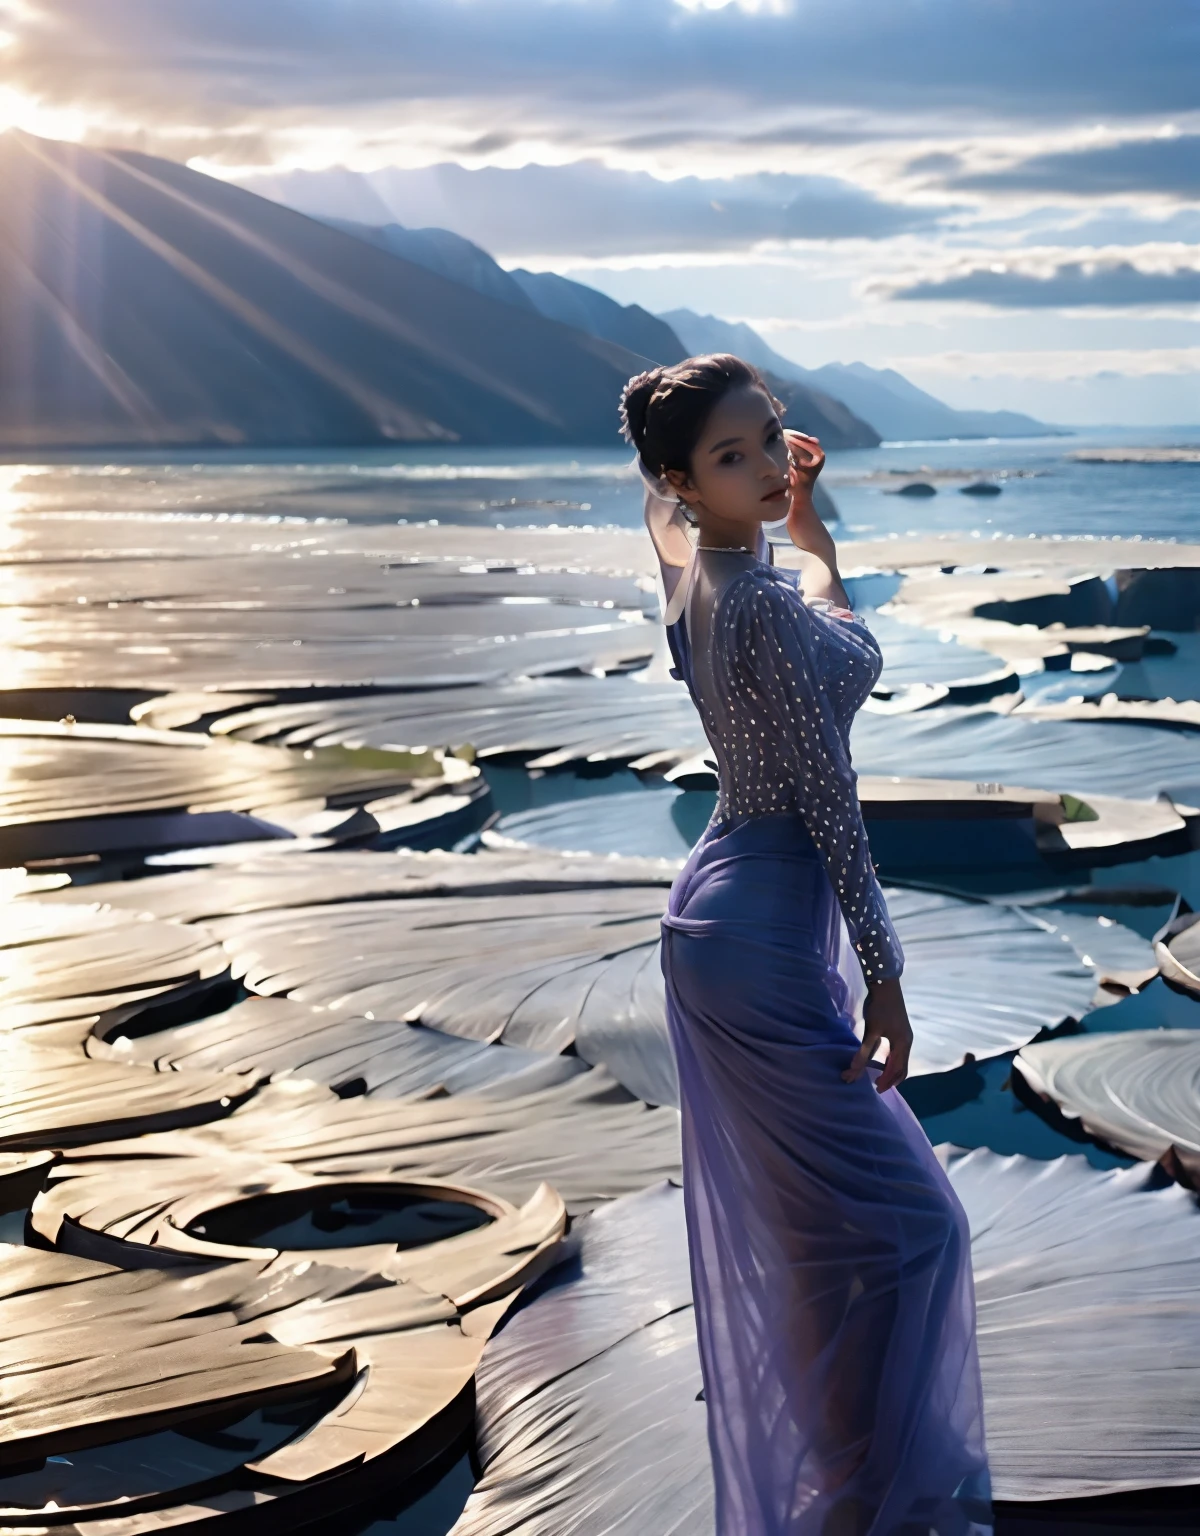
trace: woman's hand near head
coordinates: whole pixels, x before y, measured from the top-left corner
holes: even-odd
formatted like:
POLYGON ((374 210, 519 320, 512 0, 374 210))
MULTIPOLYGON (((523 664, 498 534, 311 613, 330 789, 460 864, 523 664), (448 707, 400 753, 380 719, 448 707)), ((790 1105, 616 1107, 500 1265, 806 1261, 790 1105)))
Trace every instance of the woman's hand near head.
POLYGON ((787 523, 789 535, 797 548, 816 555, 827 563, 836 563, 833 541, 815 509, 813 495, 816 482, 826 460, 818 439, 787 429, 784 434, 788 449, 789 483, 789 509, 787 523))
POLYGON ((796 548, 811 558, 803 563, 803 589, 809 599, 828 599, 836 606, 849 609, 849 601, 838 571, 836 548, 833 538, 816 511, 813 500, 813 489, 825 462, 825 456, 818 439, 786 428, 784 435, 789 448, 789 481, 790 503, 787 521, 788 534, 796 548))
POLYGON ((784 429, 784 436, 789 449, 790 483, 793 500, 806 495, 811 503, 812 491, 825 463, 825 454, 817 438, 803 434, 793 429, 784 429))
POLYGON ((889 1042, 889 1054, 876 1085, 878 1092, 882 1093, 900 1084, 907 1077, 913 1037, 900 981, 896 978, 876 983, 869 988, 864 1008, 864 1031, 863 1040, 850 1065, 842 1074, 844 1081, 852 1082, 861 1077, 879 1044, 885 1039, 889 1042))

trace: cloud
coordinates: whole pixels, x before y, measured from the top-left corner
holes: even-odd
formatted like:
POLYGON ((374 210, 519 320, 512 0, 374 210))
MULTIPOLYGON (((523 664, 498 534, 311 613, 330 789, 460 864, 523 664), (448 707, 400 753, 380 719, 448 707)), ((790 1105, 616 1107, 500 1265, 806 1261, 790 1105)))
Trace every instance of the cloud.
POLYGON ((1104 307, 1109 309, 1148 306, 1164 307, 1200 304, 1200 250, 1194 250, 1189 260, 1148 270, 1129 259, 1079 259, 1059 261, 1048 269, 994 261, 892 288, 890 296, 899 300, 967 302, 1005 309, 1104 307))
POLYGON ((1059 247, 1076 253, 1101 247, 1114 248, 1153 247, 1162 248, 1200 246, 1200 206, 1176 205, 1166 212, 1148 211, 1145 207, 1105 202, 1080 204, 1046 204, 1006 219, 977 219, 971 223, 970 236, 978 243, 995 239, 1011 248, 1014 236, 1024 247, 1059 247))
POLYGON ((1159 194, 1186 200, 1200 199, 1200 133, 1136 139, 1089 148, 1036 155, 999 170, 950 176, 945 185, 962 191, 1049 193, 1089 197, 1118 194, 1159 194))
POLYGON ((950 173, 958 171, 962 163, 960 156, 953 153, 934 151, 916 157, 909 161, 905 168, 908 173, 914 175, 941 175, 946 176, 950 173))
POLYGON ((1034 349, 989 352, 979 351, 950 351, 893 357, 890 364, 904 373, 938 373, 948 377, 1015 378, 1060 381, 1114 377, 1132 378, 1175 377, 1200 373, 1200 346, 1174 348, 1034 349))
POLYGON ((313 214, 378 223, 390 219, 411 227, 442 226, 469 237, 503 259, 585 255, 596 257, 746 249, 762 242, 877 239, 905 232, 936 228, 945 210, 887 202, 851 184, 832 178, 767 174, 716 179, 685 177, 665 182, 646 173, 614 170, 592 160, 564 165, 469 170, 452 163, 415 170, 389 169, 365 175, 350 173, 293 173, 249 179, 243 184, 313 214))
POLYGON ((792 8, 791 0, 675 0, 675 3, 685 10, 719 10, 729 6, 735 6, 749 14, 763 13, 780 15, 788 13, 792 8))
MULTIPOLYGON (((855 115, 852 121, 826 122, 782 123, 741 133, 731 128, 724 136, 725 153, 780 148, 824 149, 867 144, 888 139, 891 132, 881 124, 869 124, 864 117, 855 115)), ((713 146, 713 125, 677 125, 669 123, 649 130, 626 134, 613 134, 610 143, 615 151, 674 150, 694 147, 707 150, 713 146)))
POLYGON ((47 102, 73 104, 105 132, 153 122, 156 132, 272 131, 282 147, 310 156, 344 146, 348 154, 370 137, 410 153, 499 131, 551 144, 564 132, 585 133, 593 150, 616 138, 665 126, 709 132, 714 142, 817 120, 831 110, 934 129, 1076 121, 1082 113, 1110 120, 1193 111, 1200 18, 1193 0, 1156 0, 1152 25, 1130 25, 1127 0, 1015 0, 964 5, 960 0, 810 0, 801 5, 682 6, 672 0, 306 0, 39 0, 12 13, 5 71, 18 90, 47 102))

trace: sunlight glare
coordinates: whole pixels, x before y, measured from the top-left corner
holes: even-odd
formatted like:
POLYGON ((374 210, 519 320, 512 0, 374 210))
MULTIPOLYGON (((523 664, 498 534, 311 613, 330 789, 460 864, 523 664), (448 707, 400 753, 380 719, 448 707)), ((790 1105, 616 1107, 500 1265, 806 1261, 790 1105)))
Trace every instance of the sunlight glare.
POLYGON ((70 876, 64 873, 52 874, 32 873, 21 867, 13 868, 0 868, 0 904, 14 897, 42 893, 62 888, 70 883, 70 876))
POLYGON ((0 464, 0 550, 9 551, 21 541, 23 534, 15 525, 16 516, 31 507, 35 499, 30 491, 21 489, 24 481, 45 471, 28 465, 14 464, 6 465, 0 464))
POLYGON ((49 105, 39 98, 17 90, 9 86, 0 86, 0 133, 13 129, 18 129, 43 138, 79 142, 94 124, 93 119, 77 108, 49 105))
MULTIPOLYGON (((0 663, 6 688, 18 688, 28 684, 31 676, 28 654, 21 645, 27 621, 21 610, 27 583, 25 568, 21 561, 3 560, 0 564, 0 663)), ((34 496, 22 488, 23 481, 47 471, 26 465, 0 465, 0 555, 10 554, 25 539, 25 528, 18 526, 17 517, 34 503, 34 496)))

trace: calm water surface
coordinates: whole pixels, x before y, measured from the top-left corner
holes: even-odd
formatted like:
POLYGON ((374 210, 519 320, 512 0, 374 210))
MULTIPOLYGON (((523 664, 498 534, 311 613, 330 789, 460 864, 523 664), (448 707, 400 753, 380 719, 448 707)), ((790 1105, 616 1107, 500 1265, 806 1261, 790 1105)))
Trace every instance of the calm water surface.
MULTIPOLYGON (((14 509, 113 515, 169 513, 201 516, 342 519, 355 523, 438 522, 495 525, 639 525, 640 493, 627 450, 445 449, 441 447, 298 453, 290 451, 241 456, 229 451, 83 458, 36 465, 0 464, 0 517, 14 509)), ((842 515, 841 537, 849 539, 931 530, 998 536, 1055 535, 1129 536, 1186 541, 1200 537, 1200 465, 1085 464, 1069 456, 1088 447, 1200 445, 1199 426, 1152 431, 1111 429, 1055 438, 898 444, 831 455, 825 479, 842 515), (938 495, 918 500, 890 493, 907 479, 927 475, 939 486, 938 495), (974 476, 995 479, 1004 489, 999 497, 975 498, 960 495, 958 486, 974 476)))

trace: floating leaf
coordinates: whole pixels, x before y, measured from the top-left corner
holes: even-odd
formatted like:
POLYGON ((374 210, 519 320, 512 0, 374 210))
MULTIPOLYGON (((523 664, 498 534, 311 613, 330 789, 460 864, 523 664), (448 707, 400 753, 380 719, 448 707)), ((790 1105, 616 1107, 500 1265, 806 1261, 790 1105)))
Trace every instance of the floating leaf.
POLYGON ((1110 723, 1046 720, 949 706, 892 717, 860 713, 851 736, 856 769, 862 774, 892 774, 986 780, 1070 793, 1085 798, 1090 793, 1148 799, 1163 793, 1190 805, 1200 804, 1200 732, 1115 721, 1110 723))
MULTIPOLYGON (((1191 1196, 1177 1187, 1151 1188, 1145 1167, 1102 1174, 1076 1156, 1045 1162, 981 1151, 949 1155, 949 1174, 971 1222, 989 1453, 997 1498, 1015 1502, 1077 1498, 1200 1482, 1200 1285, 1200 1219, 1191 1196)), ((482 1476, 452 1536, 494 1536, 517 1529, 532 1536, 600 1536, 623 1527, 652 1536, 712 1532, 711 1475, 690 1310, 679 1191, 660 1188, 618 1203, 583 1223, 579 1258, 555 1273, 485 1352, 478 1384, 482 1476)))
POLYGON ((1018 1054, 1015 1065, 1034 1092, 1054 1102, 1065 1115, 1078 1120, 1087 1131, 1132 1157, 1156 1159, 1174 1146, 1187 1153, 1200 1154, 1200 1027, 1194 1030, 1163 1029, 1079 1036, 1028 1046, 1018 1054))
MULTIPOLYGON (((545 1051, 574 1047, 585 1060, 604 1064, 632 1091, 649 1103, 674 1103, 676 1091, 657 952, 659 917, 665 905, 665 890, 614 886, 527 896, 459 897, 282 908, 214 923, 233 956, 234 971, 255 991, 322 1006, 337 1019, 353 1015, 416 1021, 447 1033, 545 1051)), ((1089 1009, 1098 977, 1050 922, 1001 903, 969 902, 934 893, 894 890, 888 896, 907 957, 905 986, 916 1037, 914 1071, 943 1071, 970 1054, 981 1058, 1011 1049, 1089 1009)))
POLYGON ((306 755, 243 743, 130 727, 55 724, 0 720, 0 860, 13 864, 132 850, 146 852, 183 846, 288 838, 294 830, 329 832, 345 823, 341 835, 378 836, 385 825, 399 841, 407 835, 419 841, 424 824, 442 822, 454 809, 446 798, 457 797, 465 809, 487 795, 477 770, 462 762, 394 756, 364 763, 342 748, 306 755), (349 826, 353 807, 378 803, 381 817, 349 826))

